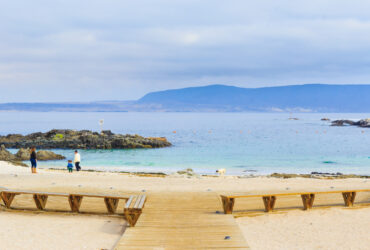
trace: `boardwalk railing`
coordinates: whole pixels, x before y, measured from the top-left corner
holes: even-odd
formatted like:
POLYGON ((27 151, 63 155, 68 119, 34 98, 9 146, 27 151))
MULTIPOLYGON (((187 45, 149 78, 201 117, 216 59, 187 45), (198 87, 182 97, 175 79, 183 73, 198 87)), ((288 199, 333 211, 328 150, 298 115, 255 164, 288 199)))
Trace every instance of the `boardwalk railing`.
POLYGON ((262 197, 263 203, 264 203, 265 211, 268 212, 273 211, 277 197, 282 196, 291 196, 300 195, 302 199, 304 211, 312 208, 314 201, 316 195, 325 194, 330 194, 341 193, 343 197, 345 206, 350 207, 348 206, 353 206, 357 192, 370 192, 370 189, 363 189, 361 190, 349 190, 337 191, 315 192, 304 192, 290 193, 268 194, 234 195, 221 195, 222 205, 223 203, 223 209, 225 214, 232 214, 236 198, 249 198, 262 197))
POLYGON ((76 193, 68 194, 70 193, 39 192, 35 191, 13 190, 6 189, 1 191, 0 195, 6 207, 10 209, 15 196, 22 194, 27 194, 32 195, 36 206, 40 210, 44 210, 46 206, 47 200, 49 196, 64 197, 68 198, 68 201, 72 212, 80 212, 80 207, 84 196, 85 197, 101 198, 103 199, 109 214, 114 214, 116 211, 118 206, 119 200, 124 200, 125 204, 123 213, 127 221, 131 226, 135 226, 138 219, 141 214, 143 208, 147 197, 143 195, 117 196, 97 194, 83 193, 76 193))

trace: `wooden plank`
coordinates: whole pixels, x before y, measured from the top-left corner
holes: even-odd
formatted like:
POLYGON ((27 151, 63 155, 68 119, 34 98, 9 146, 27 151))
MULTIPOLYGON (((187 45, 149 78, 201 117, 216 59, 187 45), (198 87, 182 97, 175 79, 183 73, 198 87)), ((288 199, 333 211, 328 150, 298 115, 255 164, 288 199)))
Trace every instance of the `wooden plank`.
POLYGON ((79 212, 79 210, 83 197, 84 196, 74 195, 69 195, 68 199, 72 212, 79 212))
POLYGON ((253 198, 262 197, 266 212, 272 211, 276 200, 276 196, 293 196, 300 195, 302 199, 304 210, 307 210, 312 208, 316 193, 317 194, 329 194, 342 193, 345 204, 345 206, 353 206, 357 191, 358 192, 370 192, 370 189, 360 189, 362 190, 350 191, 337 191, 315 192, 286 193, 274 194, 269 194, 239 195, 220 195, 223 206, 224 214, 228 214, 232 213, 236 197, 237 198, 253 198))
POLYGON ((48 195, 43 194, 43 195, 38 194, 34 194, 33 197, 34 200, 37 208, 40 210, 43 210, 45 208, 48 196, 48 195))
POLYGON ((70 195, 98 198, 106 198, 121 199, 128 200, 129 196, 115 195, 107 194, 103 194, 83 193, 75 193, 67 194, 69 193, 50 192, 35 191, 23 190, 17 190, 7 189, 2 191, 6 191, 10 193, 21 194, 32 194, 30 195, 36 194, 40 195, 57 196, 63 196, 67 197, 70 195))
POLYGON ((141 196, 137 196, 135 203, 133 207, 134 209, 137 208, 141 200, 141 196))
POLYGON ((264 204, 266 213, 267 212, 269 212, 273 210, 274 208, 275 203, 276 199, 276 196, 264 196, 262 197, 264 204))
POLYGON ((142 198, 140 203, 139 204, 138 208, 142 209, 144 206, 146 199, 146 195, 142 195, 142 198))
POLYGON ((71 193, 71 195, 84 196, 84 197, 99 198, 104 198, 121 199, 128 200, 129 198, 129 196, 112 195, 108 194, 100 194, 84 193, 71 193))
MULTIPOLYGON (((216 213, 221 207, 217 194, 213 193, 172 193, 168 193, 150 194, 150 198, 145 203, 145 208, 135 227, 131 227, 127 228, 123 236, 118 243, 115 249, 249 249, 247 244, 233 216, 216 213)), ((141 202, 146 197, 141 197, 141 202)))
POLYGON ((307 210, 312 208, 315 197, 315 194, 311 194, 313 193, 309 194, 302 194, 301 196, 304 208, 304 210, 307 210))
POLYGON ((12 202, 14 198, 17 194, 10 192, 5 191, 1 192, 1 197, 4 203, 7 208, 10 208, 12 202))
POLYGON ((131 205, 136 197, 137 196, 131 195, 127 201, 124 207, 124 209, 126 209, 130 208, 131 205))
POLYGON ((223 209, 225 214, 230 214, 232 213, 235 202, 235 198, 230 198, 226 196, 221 196, 222 201, 223 205, 223 209))
POLYGON ((119 202, 119 199, 111 198, 109 198, 105 197, 104 200, 108 213, 112 214, 115 213, 119 202))
POLYGON ((13 193, 18 195, 23 194, 28 194, 32 195, 36 194, 39 195, 62 196, 67 197, 70 195, 66 193, 61 193, 47 192, 33 191, 17 190, 11 190, 7 189, 9 190, 4 190, 3 192, 13 193))
POLYGON ((288 196, 293 195, 312 194, 331 194, 335 193, 354 192, 370 192, 370 189, 363 189, 359 190, 350 190, 332 191, 327 191, 309 192, 304 192, 286 193, 277 193, 267 194, 263 194, 237 195, 222 195, 220 196, 225 196, 231 198, 250 198, 254 197, 273 196, 288 196))
POLYGON ((345 206, 349 207, 352 206, 353 206, 356 195, 356 192, 344 192, 342 193, 345 204, 345 206))

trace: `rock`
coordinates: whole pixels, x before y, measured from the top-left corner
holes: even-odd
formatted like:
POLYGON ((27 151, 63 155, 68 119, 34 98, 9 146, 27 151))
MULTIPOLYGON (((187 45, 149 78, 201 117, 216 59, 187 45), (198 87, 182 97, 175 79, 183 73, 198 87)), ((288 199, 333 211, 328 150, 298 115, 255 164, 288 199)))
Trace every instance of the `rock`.
POLYGON ((350 125, 354 125, 354 122, 350 120, 334 120, 336 121, 332 121, 331 126, 339 126, 350 125))
POLYGON ((198 176, 193 170, 194 169, 189 168, 184 170, 178 171, 177 172, 178 175, 182 175, 187 177, 191 177, 198 176))
POLYGON ((147 138, 137 135, 129 135, 115 134, 108 130, 102 131, 102 134, 86 130, 77 131, 73 130, 51 130, 51 131, 44 133, 39 132, 30 134, 25 136, 17 134, 10 134, 6 136, 0 136, 0 144, 4 144, 8 148, 30 148, 33 146, 40 149, 54 149, 58 148, 63 149, 119 149, 142 148, 156 148, 167 147, 173 145, 163 137, 151 137, 147 138))
POLYGON ((37 158, 39 161, 56 160, 61 160, 66 158, 63 156, 50 151, 40 150, 41 151, 37 151, 37 158))
POLYGON ((6 149, 4 145, 1 145, 0 148, 0 160, 3 161, 14 161, 16 157, 7 150, 6 149))
POLYGON ((355 121, 347 120, 338 120, 332 121, 331 127, 332 126, 341 126, 348 125, 353 126, 366 127, 370 127, 370 119, 368 118, 366 119, 362 119, 356 122, 355 121))
POLYGON ((19 149, 17 153, 16 152, 15 156, 18 160, 25 161, 30 159, 30 149, 26 149, 23 148, 19 149))
MULTIPOLYGON (((37 158, 39 161, 56 160, 61 160, 66 158, 62 155, 56 154, 55 153, 50 151, 40 150, 41 151, 37 151, 37 158)), ((25 161, 30 159, 30 149, 26 149, 20 148, 16 154, 15 153, 16 160, 21 161, 25 161)))

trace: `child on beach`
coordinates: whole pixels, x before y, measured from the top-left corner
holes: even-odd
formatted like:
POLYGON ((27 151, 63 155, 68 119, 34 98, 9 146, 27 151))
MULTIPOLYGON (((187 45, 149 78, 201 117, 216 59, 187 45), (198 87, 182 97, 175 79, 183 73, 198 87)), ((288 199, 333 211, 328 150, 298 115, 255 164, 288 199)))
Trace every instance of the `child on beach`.
POLYGON ((73 171, 73 167, 72 160, 68 160, 68 165, 67 166, 69 174, 70 173, 74 172, 73 171))

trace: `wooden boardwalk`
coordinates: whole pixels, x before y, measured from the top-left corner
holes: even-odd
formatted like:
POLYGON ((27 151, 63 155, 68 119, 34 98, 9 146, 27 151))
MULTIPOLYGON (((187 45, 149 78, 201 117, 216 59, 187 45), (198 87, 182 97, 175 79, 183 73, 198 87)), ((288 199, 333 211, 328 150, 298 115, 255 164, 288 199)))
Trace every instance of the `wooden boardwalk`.
POLYGON ((151 194, 149 195, 142 214, 135 227, 129 227, 117 244, 115 249, 119 250, 124 249, 196 249, 249 249, 249 248, 233 216, 223 214, 222 207, 218 194, 210 192, 202 193, 171 193, 151 194))

